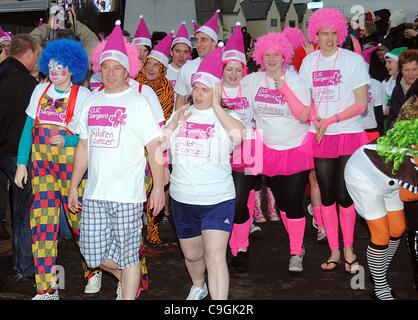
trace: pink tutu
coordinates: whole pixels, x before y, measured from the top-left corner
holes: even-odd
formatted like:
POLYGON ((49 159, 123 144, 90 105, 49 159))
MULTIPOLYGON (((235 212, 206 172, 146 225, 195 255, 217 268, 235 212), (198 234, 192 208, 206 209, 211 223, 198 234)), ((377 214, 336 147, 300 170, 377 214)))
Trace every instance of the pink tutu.
POLYGON ((264 155, 263 174, 270 177, 278 175, 282 175, 287 176, 295 174, 301 172, 313 169, 314 168, 313 157, 307 153, 302 151, 302 146, 286 150, 277 150, 271 149, 264 144, 264 155))
POLYGON ((309 131, 302 144, 303 148, 302 151, 313 156, 315 158, 337 158, 341 156, 347 156, 352 154, 359 148, 363 145, 367 144, 368 140, 365 132, 343 134, 331 135, 324 135, 324 136, 320 144, 317 143, 316 134, 309 131))

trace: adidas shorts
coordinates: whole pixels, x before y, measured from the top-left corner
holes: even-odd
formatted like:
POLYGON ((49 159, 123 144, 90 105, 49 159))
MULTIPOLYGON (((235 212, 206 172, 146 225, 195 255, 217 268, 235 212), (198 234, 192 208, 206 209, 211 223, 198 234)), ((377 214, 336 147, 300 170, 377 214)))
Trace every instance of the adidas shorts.
POLYGON ((175 225, 177 235, 179 239, 186 239, 200 236, 204 230, 218 230, 230 233, 232 230, 235 212, 235 199, 228 200, 214 205, 195 205, 178 202, 172 199, 172 204, 173 218, 175 225))

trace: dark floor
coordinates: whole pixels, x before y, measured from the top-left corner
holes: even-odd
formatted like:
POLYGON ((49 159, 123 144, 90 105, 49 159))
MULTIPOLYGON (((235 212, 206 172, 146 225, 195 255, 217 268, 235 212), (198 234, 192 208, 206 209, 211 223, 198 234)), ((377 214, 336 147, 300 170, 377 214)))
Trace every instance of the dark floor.
MULTIPOLYGON (((308 216, 305 240, 306 253, 304 263, 304 271, 300 274, 290 274, 287 269, 289 256, 288 240, 281 222, 261 224, 262 232, 260 239, 252 239, 250 247, 250 263, 248 272, 230 271, 230 299, 239 300, 308 299, 321 300, 325 299, 360 300, 369 300, 370 285, 367 270, 364 277, 364 289, 354 290, 351 286, 352 281, 361 287, 362 281, 357 279, 352 280, 352 276, 344 272, 343 265, 331 272, 321 271, 320 265, 328 256, 328 245, 315 242, 315 230, 312 226, 310 216, 308 216)), ((148 246, 146 252, 150 281, 149 290, 142 293, 140 300, 176 299, 184 300, 191 286, 175 236, 169 223, 162 223, 160 229, 161 236, 165 243, 165 246, 155 247, 148 246)), ((85 282, 82 277, 82 272, 78 253, 72 240, 61 241, 59 247, 59 263, 65 267, 65 288, 60 295, 61 299, 106 299, 114 300, 117 281, 107 274, 103 277, 103 285, 100 293, 91 295, 83 294, 85 282)), ((1 241, 0 245, 3 249, 0 258, 0 299, 30 299, 35 293, 33 282, 27 279, 16 283, 13 277, 11 255, 4 249, 7 245, 7 241, 1 241)), ((412 269, 404 239, 391 266, 389 276, 390 282, 399 299, 409 299, 418 300, 418 293, 412 286, 412 269)), ((365 252, 368 241, 368 236, 365 225, 358 219, 356 227, 355 247, 360 264, 365 266, 365 252)))

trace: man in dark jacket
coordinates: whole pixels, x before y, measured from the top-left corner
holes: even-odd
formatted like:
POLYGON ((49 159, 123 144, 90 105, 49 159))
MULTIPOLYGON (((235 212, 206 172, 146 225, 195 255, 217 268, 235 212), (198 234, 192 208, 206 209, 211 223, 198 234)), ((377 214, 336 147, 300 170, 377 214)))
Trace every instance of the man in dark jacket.
POLYGON ((0 168, 7 176, 13 189, 13 211, 12 215, 13 227, 13 240, 14 268, 17 273, 16 280, 34 276, 33 260, 31 247, 32 243, 29 219, 30 215, 30 209, 33 202, 31 182, 27 181, 23 190, 19 188, 14 184, 14 179, 16 171, 16 161, 19 142, 26 118, 25 111, 28 105, 33 91, 37 83, 36 81, 30 74, 36 64, 40 51, 40 47, 37 43, 31 36, 25 34, 15 35, 11 42, 9 56, 5 61, 3 70, 0 74, 0 168))

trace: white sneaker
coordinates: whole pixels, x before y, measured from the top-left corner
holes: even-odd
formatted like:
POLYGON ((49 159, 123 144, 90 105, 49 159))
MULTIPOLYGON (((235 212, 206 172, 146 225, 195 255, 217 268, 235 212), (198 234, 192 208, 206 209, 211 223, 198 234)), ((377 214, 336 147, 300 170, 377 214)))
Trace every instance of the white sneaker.
POLYGON ((55 292, 50 294, 51 293, 39 294, 38 294, 31 299, 32 300, 59 300, 59 292, 57 289, 55 292))
POLYGON ((301 256, 297 255, 292 255, 289 262, 289 271, 294 272, 302 272, 303 270, 303 253, 301 256))
POLYGON ((206 283, 205 283, 203 288, 192 286, 189 293, 188 298, 187 296, 186 300, 201 300, 205 298, 208 294, 208 291, 206 283))
POLYGON ((85 291, 83 291, 87 294, 92 294, 97 293, 99 292, 101 288, 102 278, 102 271, 99 271, 93 276, 89 279, 85 288, 85 291))
POLYGON ((122 291, 121 282, 118 282, 116 293, 117 295, 116 300, 123 300, 122 291))

